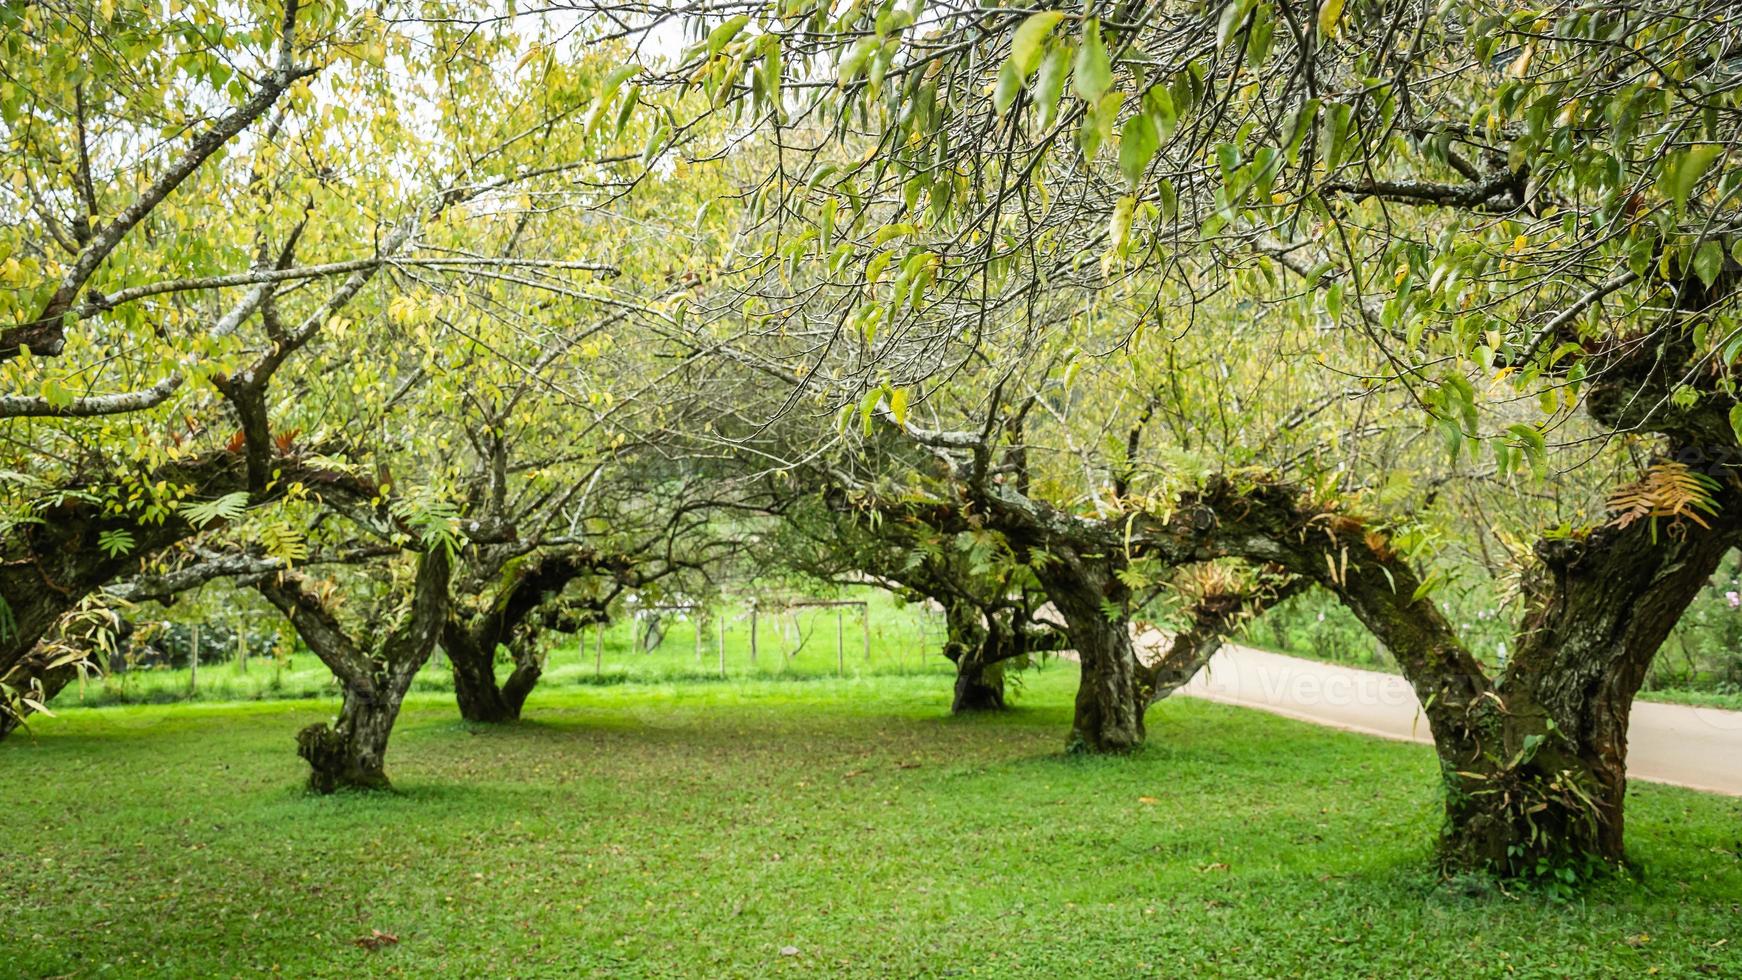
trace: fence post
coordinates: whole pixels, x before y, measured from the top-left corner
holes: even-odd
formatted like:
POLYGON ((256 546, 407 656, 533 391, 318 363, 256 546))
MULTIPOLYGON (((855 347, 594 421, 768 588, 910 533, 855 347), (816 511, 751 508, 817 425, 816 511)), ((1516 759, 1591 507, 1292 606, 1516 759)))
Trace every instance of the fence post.
POLYGON ((239 663, 240 673, 247 674, 247 658, 248 654, 245 630, 245 621, 238 610, 237 623, 236 646, 237 656, 239 663))
POLYGON ((717 617, 719 670, 722 679, 726 677, 726 616, 722 613, 717 617))
POLYGON ((757 615, 758 611, 757 600, 752 598, 750 602, 749 617, 749 630, 750 634, 749 649, 750 666, 755 667, 757 655, 757 615))
POLYGON ((191 630, 190 684, 190 693, 197 693, 197 676, 199 661, 199 637, 200 629, 198 623, 192 625, 191 630))
POLYGON ((844 610, 837 605, 837 674, 844 677, 844 610))
POLYGON ((598 677, 602 672, 602 660, 604 636, 606 625, 603 620, 596 624, 595 637, 595 673, 598 677))

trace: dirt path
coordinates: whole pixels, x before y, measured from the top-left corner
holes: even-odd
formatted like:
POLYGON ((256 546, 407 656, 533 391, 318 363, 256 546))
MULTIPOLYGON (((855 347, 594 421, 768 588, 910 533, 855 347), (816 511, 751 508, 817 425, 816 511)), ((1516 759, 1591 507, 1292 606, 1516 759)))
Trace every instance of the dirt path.
MULTIPOLYGON (((1429 727, 1407 682, 1402 677, 1275 654, 1228 644, 1179 693, 1217 702, 1254 708, 1313 723, 1386 738, 1430 743, 1429 727)), ((1634 705, 1630 729, 1628 767, 1632 778, 1742 797, 1742 712, 1643 702, 1634 705)), ((1150 634, 1142 639, 1159 643, 1161 634, 1150 634)))

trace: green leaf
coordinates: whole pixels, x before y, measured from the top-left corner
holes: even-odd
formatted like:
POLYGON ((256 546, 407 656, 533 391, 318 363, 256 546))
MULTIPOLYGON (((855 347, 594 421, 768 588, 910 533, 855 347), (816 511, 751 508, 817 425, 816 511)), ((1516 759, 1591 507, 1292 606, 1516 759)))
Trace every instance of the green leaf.
POLYGON ((1137 114, 1128 121, 1122 133, 1119 154, 1119 167, 1131 186, 1136 186, 1150 161, 1159 149, 1160 137, 1154 122, 1148 114, 1137 114))
POLYGON ((1177 192, 1172 180, 1163 179, 1157 185, 1159 214, 1165 220, 1171 220, 1177 212, 1177 192))
POLYGON ((57 409, 64 408, 72 404, 76 398, 73 391, 65 386, 57 379, 52 377, 44 380, 41 386, 41 396, 51 408, 57 409))
POLYGON ((1708 239, 1699 246, 1693 261, 1693 270, 1704 285, 1709 289, 1713 286, 1722 270, 1725 259, 1722 246, 1716 239, 1708 239))
POLYGON ((1086 102, 1097 103, 1112 85, 1112 64, 1103 43, 1098 19, 1092 18, 1085 22, 1083 29, 1083 42, 1078 50, 1074 68, 1073 87, 1079 98, 1086 102))
POLYGON ((1055 120, 1058 106, 1069 70, 1069 50, 1067 45, 1055 45, 1046 54, 1030 95, 1039 109, 1038 127, 1043 130, 1050 128, 1055 120))
POLYGON ((1218 22, 1217 33, 1217 46, 1219 50, 1226 50, 1236 33, 1245 21, 1252 5, 1253 0, 1231 0, 1224 9, 1218 22))
POLYGON ((1158 84, 1151 87, 1143 96, 1144 111, 1154 119, 1159 137, 1164 140, 1171 134, 1177 122, 1177 108, 1171 95, 1165 85, 1158 84))
POLYGON ((1319 99, 1311 98, 1301 103, 1291 115, 1285 130, 1284 148, 1290 165, 1298 164, 1301 148, 1316 119, 1320 104, 1319 99))
MULTIPOLYGON (((916 233, 917 229, 914 224, 906 222, 882 226, 874 235, 874 244, 880 246, 896 238, 910 236, 916 233)), ((872 277, 868 272, 868 278, 872 277)))
POLYGON ((1009 62, 1015 65, 1018 72, 1024 80, 1039 66, 1042 54, 1042 47, 1056 25, 1064 16, 1063 11, 1043 11, 1029 16, 1016 29, 1012 42, 1012 51, 1009 62))
POLYGON ((197 528, 203 528, 217 520, 231 521, 243 517, 249 500, 249 494, 244 491, 236 491, 211 501, 187 503, 180 506, 176 509, 188 522, 197 528))
POLYGON ((1006 61, 1000 70, 996 87, 993 97, 994 108, 999 115, 1003 115, 1011 106, 1022 89, 1024 78, 1013 61, 1006 61))
POLYGON ((1729 416, 1729 420, 1733 430, 1739 440, 1742 440, 1742 404, 1737 404, 1730 409, 1729 416))
POLYGON ((1121 93, 1115 91, 1106 93, 1085 115, 1078 134, 1078 142, 1086 159, 1094 159, 1099 149, 1111 135, 1123 98, 1121 93))
POLYGON ((1535 477, 1540 480, 1547 476, 1547 459, 1545 438, 1536 427, 1520 423, 1509 426, 1507 430, 1514 435, 1535 477))
POLYGON ((1678 215, 1684 210, 1686 202, 1695 187, 1722 150, 1720 144, 1710 143, 1695 146, 1672 157, 1665 162, 1659 177, 1659 190, 1673 202, 1678 215))
POLYGON ((124 555, 132 551, 135 545, 135 538, 130 532, 124 529, 113 529, 100 532, 98 543, 101 550, 111 558, 124 555))
POLYGON ((881 43, 876 37, 866 37, 857 42, 842 60, 837 70, 837 86, 844 87, 852 83, 863 73, 869 59, 873 53, 881 48, 881 43))
POLYGON ((665 143, 671 134, 670 125, 662 124, 650 135, 642 153, 641 160, 643 166, 649 166, 657 158, 664 148, 665 143))
POLYGON ((750 19, 748 15, 738 15, 727 20, 711 31, 707 39, 708 52, 710 56, 717 54, 728 43, 747 25, 750 19))
POLYGON ((1348 104, 1332 103, 1324 107, 1324 160, 1326 168, 1334 168, 1341 163, 1345 152, 1349 133, 1353 110, 1348 104))

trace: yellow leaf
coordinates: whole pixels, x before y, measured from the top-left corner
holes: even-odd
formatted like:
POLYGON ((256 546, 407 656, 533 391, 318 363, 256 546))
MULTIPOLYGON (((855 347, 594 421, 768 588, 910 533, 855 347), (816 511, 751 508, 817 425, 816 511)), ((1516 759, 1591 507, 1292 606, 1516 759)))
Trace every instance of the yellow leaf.
POLYGON ((1345 5, 1345 0, 1324 0, 1319 9, 1317 24, 1321 36, 1330 37, 1336 33, 1345 5))

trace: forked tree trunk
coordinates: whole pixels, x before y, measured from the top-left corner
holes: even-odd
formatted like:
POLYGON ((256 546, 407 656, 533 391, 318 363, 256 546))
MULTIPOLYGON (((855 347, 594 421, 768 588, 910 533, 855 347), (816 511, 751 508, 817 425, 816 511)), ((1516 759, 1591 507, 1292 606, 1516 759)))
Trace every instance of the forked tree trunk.
POLYGON ((1302 509, 1300 493, 1283 485, 1261 487, 1242 498, 1237 539, 1249 558, 1273 561, 1332 590, 1394 655, 1430 722, 1446 793, 1441 851, 1446 868, 1518 875, 1621 860, 1624 856, 1627 729, 1632 702, 1660 645, 1732 545, 1742 538, 1742 493, 1727 475, 1714 494, 1710 527, 1651 518, 1540 541, 1526 582, 1527 611, 1515 636, 1515 653, 1498 681, 1490 678, 1431 598, 1414 569, 1391 550, 1384 536, 1346 515, 1302 509))
POLYGON ((606 619, 605 611, 615 591, 601 599, 590 600, 581 608, 554 609, 549 605, 574 579, 603 570, 623 576, 626 567, 605 562, 591 552, 578 550, 536 556, 518 564, 494 592, 483 593, 475 580, 464 583, 481 609, 469 615, 452 608, 442 627, 442 643, 452 667, 456 700, 465 721, 494 724, 518 721, 528 697, 543 676, 544 664, 535 636, 547 628, 570 633, 606 619), (497 649, 507 646, 513 667, 508 677, 499 684, 496 673, 497 649))
POLYGON ((411 604, 397 624, 383 635, 370 637, 367 647, 354 638, 301 573, 289 572, 254 583, 257 590, 285 614, 304 641, 344 685, 343 703, 336 721, 306 727, 297 735, 298 753, 310 765, 309 789, 322 794, 342 789, 382 789, 390 785, 384 767, 389 738, 405 696, 417 674, 431 654, 447 617, 452 554, 439 544, 419 555, 411 604))
POLYGON ((341 789, 382 789, 390 786, 385 771, 385 759, 390 735, 411 679, 416 674, 414 669, 396 683, 380 676, 371 692, 347 686, 340 715, 333 724, 321 723, 306 727, 297 734, 298 753, 310 766, 308 785, 316 793, 329 794, 341 789))
POLYGON ((1627 736, 1633 701, 1661 644, 1737 538, 1737 502, 1732 495, 1712 527, 1602 528, 1583 539, 1545 541, 1536 548, 1544 578, 1539 604, 1524 621, 1513 660, 1492 695, 1475 703, 1466 737, 1436 738, 1448 787, 1444 856, 1449 866, 1494 868, 1516 875, 1588 860, 1616 863, 1624 859, 1627 736))
POLYGON ((450 623, 443 634, 443 647, 451 666, 456 699, 462 718, 475 723, 500 723, 515 720, 518 716, 518 710, 511 710, 497 683, 495 675, 495 649, 485 650, 463 630, 450 623))
POLYGON ((496 724, 519 720, 527 698, 535 688, 543 672, 542 659, 529 641, 510 648, 513 667, 508 677, 502 682, 497 682, 494 652, 486 654, 475 642, 445 642, 444 647, 452 665, 456 699, 462 718, 473 723, 496 724))

